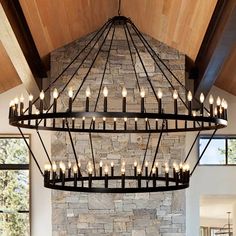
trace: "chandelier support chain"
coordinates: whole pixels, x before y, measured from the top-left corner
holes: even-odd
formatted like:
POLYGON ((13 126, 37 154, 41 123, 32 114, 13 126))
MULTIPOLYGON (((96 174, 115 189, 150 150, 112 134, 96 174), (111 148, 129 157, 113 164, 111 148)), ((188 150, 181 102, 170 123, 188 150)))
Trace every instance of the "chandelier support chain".
MULTIPOLYGON (((70 62, 38 97, 34 101, 32 95, 29 96, 29 106, 24 110, 24 98, 16 99, 11 102, 9 110, 9 123, 18 128, 40 172, 44 177, 44 186, 48 188, 68 191, 89 192, 124 193, 170 191, 184 189, 189 186, 189 180, 199 163, 217 130, 227 126, 227 113, 228 103, 223 99, 217 98, 215 104, 212 94, 209 98, 209 110, 205 107, 204 94, 200 94, 200 100, 196 99, 171 70, 167 64, 151 46, 147 40, 130 19, 120 15, 120 7, 121 1, 119 0, 118 15, 107 21, 90 39, 70 62), (97 168, 94 146, 92 133, 111 134, 119 134, 144 133, 148 134, 143 157, 139 159, 140 165, 135 161, 133 167, 126 172, 125 161, 121 163, 119 174, 112 161, 109 169, 107 165, 97 168), (128 64, 132 71, 136 85, 132 90, 133 100, 126 99, 129 92, 123 85, 121 103, 121 109, 114 110, 119 99, 116 95, 117 87, 114 91, 115 106, 109 107, 112 102, 105 80, 109 63, 112 50, 117 48, 120 44, 114 44, 115 39, 124 41, 128 50, 127 54, 130 60, 128 64), (183 164, 173 163, 173 169, 169 169, 169 164, 158 165, 157 158, 162 138, 164 133, 187 132, 198 131, 185 159, 183 164), (73 166, 68 161, 68 168, 61 160, 58 171, 56 162, 51 160, 47 151, 43 138, 40 134, 39 130, 45 130, 63 132, 68 132, 75 162, 73 166), (72 133, 87 133, 91 150, 92 162, 87 165, 87 174, 81 174, 81 164, 77 154, 72 133), (23 134, 21 128, 35 129, 37 133, 49 163, 45 165, 45 171, 43 172, 23 134), (203 130, 215 130, 191 172, 187 162, 200 134, 203 130), (101 74, 92 88, 97 87, 96 93, 91 97, 90 87, 86 87, 85 100, 81 95, 84 90, 84 85, 88 82, 98 58, 104 63, 101 68, 101 74), (148 68, 142 51, 153 63, 155 70, 162 73, 162 78, 166 81, 165 85, 159 84, 157 89, 148 68), (147 157, 152 133, 159 134, 152 162, 148 166, 147 157), (71 69, 71 74, 58 92, 55 84, 75 62, 79 64, 71 69), (54 88, 51 105, 44 111, 45 104, 44 93, 54 88), (77 76, 85 65, 86 70, 85 74, 78 83, 77 76), (192 100, 196 100, 200 105, 200 111, 192 108, 192 100), (127 110, 127 101, 134 104, 135 111, 127 110), (98 106, 101 96, 103 87, 103 109, 98 106), (139 75, 134 56, 138 60, 142 75, 139 75), (40 100, 39 110, 31 106, 40 100), (72 82, 77 82, 76 89, 69 88, 72 82), (68 100, 63 95, 68 88, 68 100), (165 87, 165 94, 162 100, 163 93, 160 87, 165 87), (147 99, 147 91, 154 95, 147 99), (118 26, 120 30, 117 38, 115 38, 118 26), (140 86, 141 82, 145 84, 145 88, 140 86), (88 105, 94 103, 94 108, 88 105), (76 103, 83 104, 83 108, 76 103), (166 98, 168 106, 164 103, 166 98), (136 97, 138 92, 141 97, 136 97), (140 105, 140 109, 135 108, 140 105), (61 103, 58 103, 59 98, 61 103)), ((107 86, 111 87, 110 82, 107 86)), ((122 50, 124 46, 122 41, 122 50)))

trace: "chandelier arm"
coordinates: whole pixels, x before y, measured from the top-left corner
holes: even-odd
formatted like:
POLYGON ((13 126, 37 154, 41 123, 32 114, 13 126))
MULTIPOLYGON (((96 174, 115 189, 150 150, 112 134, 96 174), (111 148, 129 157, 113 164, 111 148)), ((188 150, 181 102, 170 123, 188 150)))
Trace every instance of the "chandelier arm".
MULTIPOLYGON (((107 25, 109 24, 106 24, 104 30, 103 27, 97 32, 101 32, 101 29, 103 29, 103 31, 95 41, 93 45, 92 46, 89 51, 83 59, 80 64, 76 69, 75 71, 67 82, 63 87, 63 88, 58 94, 58 99, 67 87, 78 71, 83 64, 84 62, 90 54, 94 48, 94 47, 98 42, 103 34, 107 28, 107 25)), ((48 113, 53 106, 53 103, 52 103, 47 110, 46 113, 48 113)), ((42 121, 42 119, 41 119, 38 124, 39 125, 42 121)), ((83 84, 85 80, 85 77, 82 82, 83 84)), ((50 86, 46 89, 48 89, 52 86, 50 85, 48 85, 50 86)), ((109 23, 108 22, 110 23, 111 21, 106 22, 109 23)), ((88 46, 87 44, 86 46, 88 46)), ((46 93, 46 90, 45 91, 46 93)))
POLYGON ((213 138, 217 130, 218 129, 215 129, 206 145, 199 158, 190 174, 190 176, 192 176, 195 170, 204 154, 213 138))
POLYGON ((52 167, 52 162, 50 158, 47 150, 41 136, 38 129, 36 129, 37 134, 39 138, 44 150, 48 160, 52 167))
POLYGON ((96 172, 95 159, 93 147, 92 136, 91 132, 90 134, 89 132, 89 138, 90 142, 91 152, 93 163, 94 171, 94 175, 96 178, 96 172))
POLYGON ((189 157, 191 152, 192 152, 192 150, 195 145, 196 141, 197 141, 199 136, 201 132, 202 131, 199 131, 196 136, 194 142, 192 143, 191 148, 190 148, 188 153, 183 163, 187 163, 185 162, 187 161, 189 157))
POLYGON ((158 103, 158 97, 154 88, 151 82, 148 74, 143 61, 141 56, 140 55, 140 54, 136 45, 134 41, 130 31, 128 27, 127 23, 125 23, 126 31, 127 29, 130 38, 132 42, 134 48, 137 54, 142 65, 144 71, 146 75, 148 81, 150 85, 155 97, 158 103))
MULTIPOLYGON (((151 177, 152 170, 155 164, 158 151, 159 151, 160 144, 162 136, 165 126, 165 124, 166 120, 163 120, 162 124, 162 128, 160 133, 159 136, 158 142, 156 148, 153 161, 152 164, 150 172, 149 177, 151 177)), ((146 181, 149 182, 149 180, 146 181)))
MULTIPOLYGON (((137 30, 136 29, 138 28, 134 28, 132 22, 128 22, 131 24, 132 28, 136 33, 138 36, 140 40, 143 44, 144 46, 147 50, 149 54, 152 58, 157 66, 160 70, 169 84, 172 88, 174 91, 175 89, 175 88, 171 83, 169 79, 166 75, 164 71, 157 62, 156 60, 150 51, 145 43, 146 42, 142 39, 144 38, 142 34, 137 30)), ((187 109, 188 108, 187 104, 184 101, 179 94, 179 97, 181 101, 184 105, 187 109)))
MULTIPOLYGON (((77 59, 85 50, 91 43, 96 37, 103 29, 105 27, 111 22, 111 19, 109 19, 94 35, 89 41, 82 49, 72 60, 63 70, 48 86, 44 91, 45 92, 47 92, 56 81, 64 74, 67 70, 77 59)), ((39 100, 39 96, 31 103, 34 104, 39 100)), ((29 108, 28 108, 23 112, 25 113, 27 112, 29 108)))
POLYGON ((20 127, 18 127, 18 129, 22 137, 30 152, 33 158, 33 159, 35 162, 42 176, 44 176, 42 169, 41 169, 39 164, 36 158, 35 157, 35 156, 32 150, 25 137, 20 127))
MULTIPOLYGON (((169 68, 160 57, 154 50, 150 45, 148 42, 138 29, 133 22, 129 19, 129 23, 133 26, 133 29, 135 29, 136 33, 142 38, 145 43, 150 49, 152 52, 164 66, 168 71, 174 78, 184 89, 187 93, 188 91, 188 89, 186 87, 177 77, 169 68)), ((193 98, 198 104, 202 104, 201 103, 197 98, 193 97, 193 98)), ((209 110, 205 107, 204 106, 204 110, 209 113, 209 110)), ((155 60, 156 64, 158 63, 155 60)), ((154 59, 153 55, 152 58, 154 59)), ((151 56, 151 53, 150 54, 151 56)))
POLYGON ((114 24, 114 22, 113 20, 109 27, 105 36, 101 44, 101 45, 98 50, 88 70, 81 83, 78 89, 75 94, 74 98, 73 98, 72 102, 74 102, 81 89, 89 74, 99 54, 104 44, 111 29, 114 24))

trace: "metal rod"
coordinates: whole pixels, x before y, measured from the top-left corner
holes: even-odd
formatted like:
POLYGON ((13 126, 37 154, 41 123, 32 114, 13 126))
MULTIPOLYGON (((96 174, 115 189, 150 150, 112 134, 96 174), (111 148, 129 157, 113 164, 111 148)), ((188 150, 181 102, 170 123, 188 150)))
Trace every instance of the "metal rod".
POLYGON ((106 34, 101 44, 101 45, 98 50, 89 68, 89 69, 83 79, 77 91, 76 92, 72 102, 74 102, 77 96, 80 91, 80 89, 81 89, 89 74, 98 56, 106 40, 112 26, 113 26, 114 22, 112 21, 111 25, 110 23, 109 29, 108 29, 106 34))
POLYGON ((148 74, 143 61, 141 56, 140 55, 140 54, 136 45, 133 39, 130 31, 127 24, 125 24, 125 26, 129 34, 129 36, 132 42, 133 46, 134 47, 137 54, 142 65, 144 71, 146 75, 148 81, 150 85, 155 97, 158 103, 158 97, 155 91, 154 87, 151 82, 148 74))
MULTIPOLYGON (((89 41, 85 46, 72 60, 62 71, 48 86, 44 91, 45 92, 47 92, 56 81, 64 74, 67 70, 77 59, 82 53, 90 44, 103 29, 105 26, 109 24, 111 20, 108 20, 95 34, 89 41)), ((39 97, 38 97, 31 103, 34 104, 39 100, 39 97)), ((28 108, 23 112, 25 113, 27 112, 29 108, 28 108)), ((101 36, 103 34, 102 32, 101 36)), ((100 35, 99 39, 101 37, 100 35)))
POLYGON ((162 127, 161 132, 160 132, 158 141, 155 152, 154 157, 151 168, 150 172, 149 177, 151 177, 153 167, 154 167, 156 159, 160 144, 164 128, 165 128, 165 122, 167 121, 163 120, 162 125, 162 127))
POLYGON ((37 161, 37 159, 36 159, 34 154, 32 150, 25 137, 20 127, 18 127, 18 129, 25 142, 25 143, 27 146, 33 158, 33 159, 35 162, 42 176, 44 176, 43 172, 40 167, 39 163, 37 161))
POLYGON ((78 166, 79 163, 78 160, 75 148, 73 141, 73 140, 70 130, 67 118, 66 120, 66 124, 68 131, 69 136, 71 143, 72 147, 76 162, 77 166, 78 166))
POLYGON ((95 161, 94 152, 93 148, 92 137, 91 133, 89 133, 89 138, 90 142, 91 152, 93 162, 94 172, 94 176, 96 176, 96 170, 95 161))
POLYGON ((41 136, 38 130, 38 128, 36 131, 40 140, 41 143, 46 154, 48 160, 51 165, 52 165, 52 161, 51 161, 47 150, 41 136))
POLYGON ((207 148, 209 145, 217 130, 218 129, 215 129, 210 138, 207 144, 201 154, 199 158, 198 159, 198 160, 195 165, 191 173, 190 174, 191 177, 194 172, 196 168, 204 154, 207 149, 207 148))
POLYGON ((199 131, 195 138, 194 142, 192 143, 191 148, 190 148, 188 153, 184 161, 184 163, 187 161, 194 146, 201 132, 202 131, 199 131))

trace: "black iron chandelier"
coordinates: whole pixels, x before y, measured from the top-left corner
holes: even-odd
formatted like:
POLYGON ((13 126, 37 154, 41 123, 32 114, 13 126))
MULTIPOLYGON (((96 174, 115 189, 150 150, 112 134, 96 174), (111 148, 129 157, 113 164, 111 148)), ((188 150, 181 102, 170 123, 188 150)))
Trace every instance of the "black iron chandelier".
POLYGON ((209 96, 209 107, 204 107, 205 96, 201 94, 199 100, 194 98, 191 93, 173 73, 130 19, 119 15, 109 20, 96 32, 85 46, 57 77, 51 82, 50 86, 40 93, 39 97, 35 99, 29 94, 29 105, 25 110, 23 97, 14 99, 10 104, 9 113, 9 124, 17 127, 25 140, 24 135, 21 128, 35 129, 47 155, 49 163, 45 165, 44 173, 41 169, 34 154, 27 143, 33 158, 44 178, 44 186, 48 188, 71 191, 86 192, 124 193, 137 192, 152 192, 176 190, 187 188, 191 176, 209 144, 210 139, 194 168, 190 171, 187 161, 201 131, 208 130, 213 130, 212 138, 216 131, 227 126, 227 102, 223 99, 217 98, 215 105, 213 95, 209 96), (150 135, 154 133, 159 134, 156 148, 152 163, 146 162, 146 153, 141 164, 134 160, 132 173, 127 176, 125 161, 120 164, 119 172, 115 170, 113 161, 109 164, 96 163, 93 150, 92 139, 92 133, 146 133, 150 135), (135 111, 128 111, 127 104, 128 91, 124 86, 120 93, 120 110, 115 111, 111 110, 112 103, 109 99, 109 92, 103 81, 106 74, 112 44, 117 27, 121 28, 126 40, 133 71, 140 96, 139 101, 140 108, 135 111), (182 132, 199 131, 183 163, 175 164, 171 167, 166 164, 162 166, 156 160, 157 155, 163 133, 182 132), (51 160, 45 147, 44 142, 40 134, 40 130, 67 132, 69 136, 75 160, 74 164, 70 162, 67 165, 63 162, 56 163, 51 160), (167 81, 170 87, 173 98, 172 112, 166 112, 163 100, 163 93, 161 89, 156 90, 144 64, 142 56, 137 45, 137 39, 139 44, 143 45, 157 67, 163 73, 163 79, 167 81), (105 43, 108 38, 108 34, 111 34, 102 78, 96 91, 92 91, 87 86, 83 101, 83 110, 79 110, 74 106, 74 102, 78 97, 105 43), (88 133, 91 145, 92 161, 86 166, 87 174, 82 174, 82 169, 72 137, 73 132, 82 133, 88 133), (133 52, 139 57, 146 79, 146 83, 150 88, 156 100, 155 112, 146 111, 145 104, 147 88, 140 86, 139 80, 135 66, 133 52), (82 67, 86 59, 92 55, 93 56, 89 69, 76 90, 70 89, 70 83, 82 67), (85 51, 86 53, 68 81, 62 88, 54 88, 55 84, 77 60, 85 51), (58 102, 62 94, 68 90, 67 102, 63 111, 58 109, 58 102), (44 101, 45 94, 52 89, 53 100, 47 110, 44 101), (173 80, 185 91, 180 93, 174 85, 173 80), (96 101, 91 101, 91 92, 97 93, 96 101), (98 99, 102 99, 102 110, 98 110, 98 99), (184 110, 179 111, 178 104, 184 106, 184 110), (33 104, 38 105, 38 109, 34 109, 33 104), (198 110, 192 108, 197 104, 198 110), (100 42, 100 46, 96 48, 97 43, 100 42), (92 109, 91 102, 95 104, 92 109))

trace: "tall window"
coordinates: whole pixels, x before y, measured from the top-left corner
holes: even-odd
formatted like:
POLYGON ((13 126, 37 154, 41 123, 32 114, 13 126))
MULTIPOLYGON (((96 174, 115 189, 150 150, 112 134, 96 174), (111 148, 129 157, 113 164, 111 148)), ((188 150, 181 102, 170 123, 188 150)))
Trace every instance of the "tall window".
MULTIPOLYGON (((201 160, 200 161, 200 165, 236 165, 236 137, 230 136, 215 136, 211 141, 201 160)), ((210 138, 209 136, 203 136, 205 137, 200 137, 199 142, 199 157, 206 146, 210 138)))
MULTIPOLYGON (((30 193, 29 186, 29 153, 26 145, 23 139, 19 136, 0 136, 0 235, 7 236, 26 236, 30 235, 30 225, 29 206, 30 208, 29 199, 30 199, 29 194, 30 193)), ((29 135, 26 140, 29 142, 29 135)))

